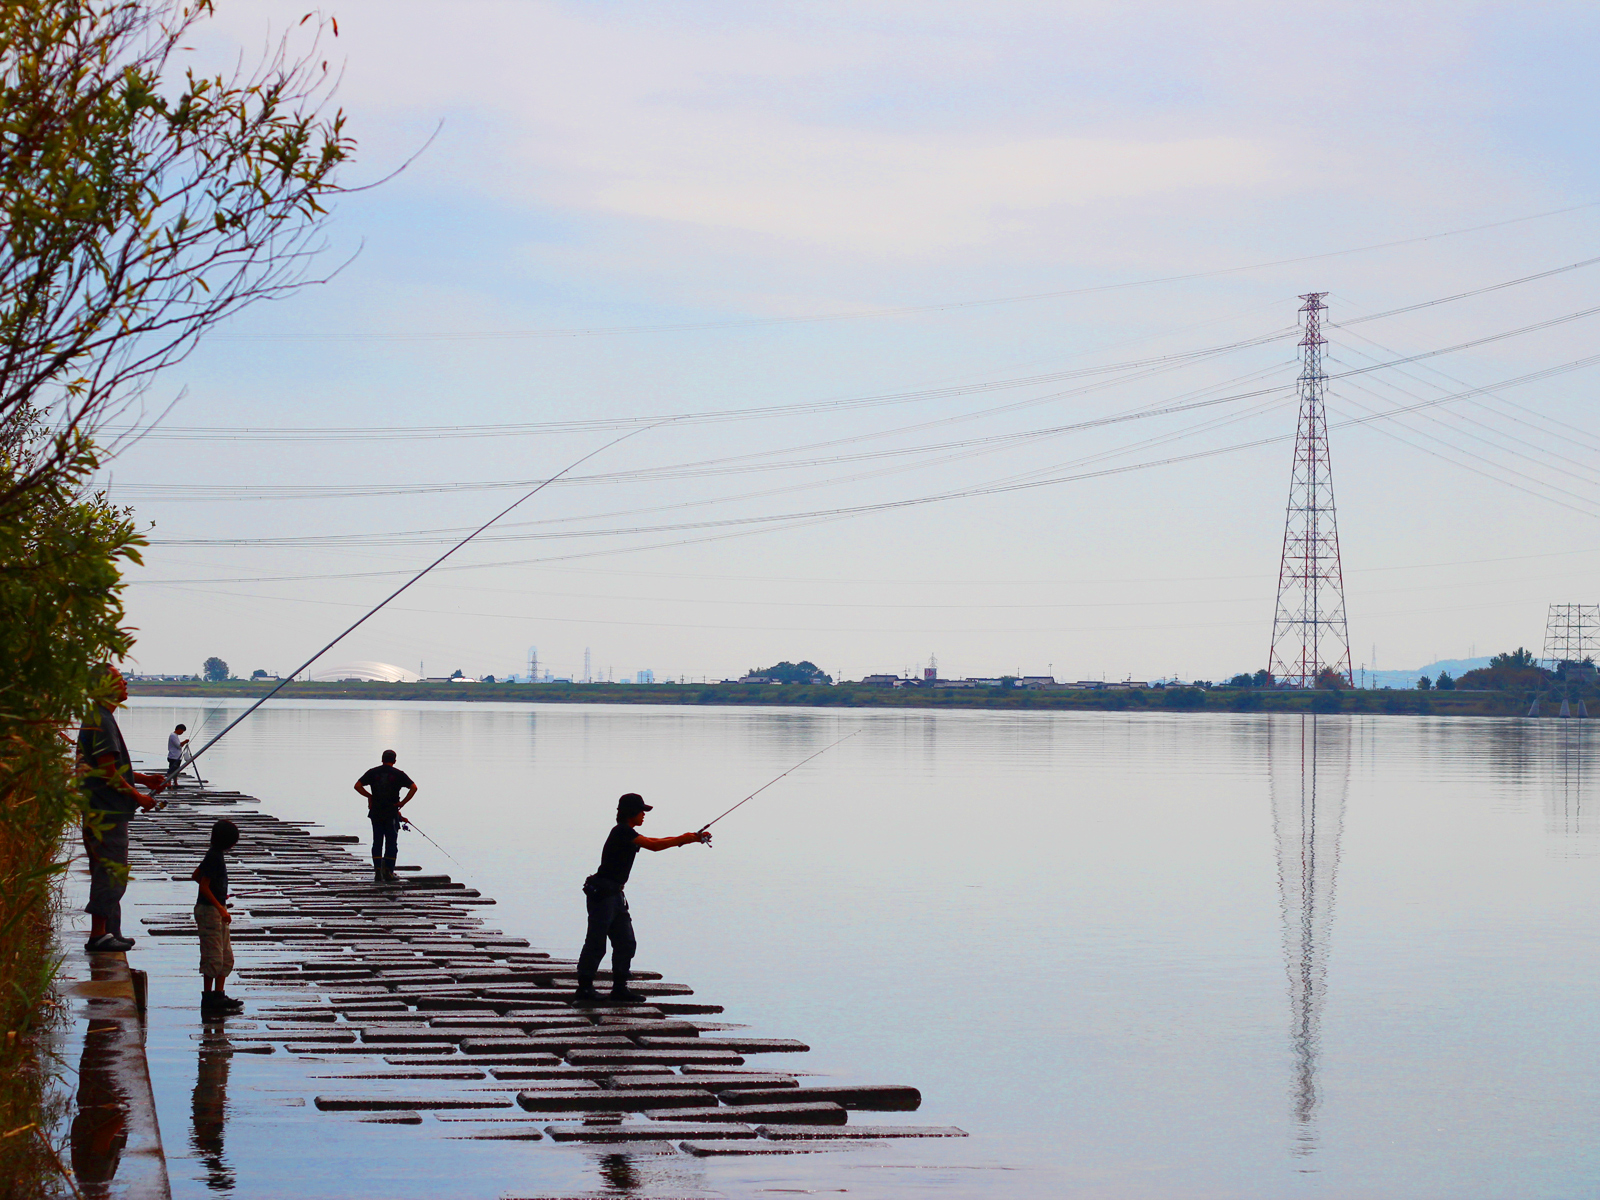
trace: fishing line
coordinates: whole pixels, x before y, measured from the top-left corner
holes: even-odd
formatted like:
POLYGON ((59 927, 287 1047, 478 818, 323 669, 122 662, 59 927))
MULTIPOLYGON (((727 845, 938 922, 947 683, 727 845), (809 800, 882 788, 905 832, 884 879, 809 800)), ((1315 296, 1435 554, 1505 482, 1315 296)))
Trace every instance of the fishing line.
POLYGON ((393 600, 485 530, 546 487, 587 461, 625 440, 667 422, 663 421, 654 425, 630 431, 581 457, 554 475, 542 482, 460 540, 363 615, 284 678, 270 691, 254 703, 197 751, 191 752, 191 760, 196 759, 317 660, 393 600))
MULTIPOLYGON (((812 754, 753 792, 701 828, 696 832, 704 834, 716 823, 785 777, 810 761, 864 731, 865 727, 861 727, 812 754)), ((709 841, 702 844, 710 845, 709 841)))
POLYGON ((406 816, 400 813, 402 822, 412 830, 418 833, 443 854, 459 867, 465 867, 457 859, 441 846, 416 824, 412 818, 406 816))

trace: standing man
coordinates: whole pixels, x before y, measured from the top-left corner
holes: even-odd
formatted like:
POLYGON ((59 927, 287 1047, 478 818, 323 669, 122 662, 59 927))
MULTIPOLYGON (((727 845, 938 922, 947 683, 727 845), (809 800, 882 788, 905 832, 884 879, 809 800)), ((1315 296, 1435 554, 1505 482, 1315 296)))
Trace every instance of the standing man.
POLYGON ((167 749, 167 758, 168 768, 166 779, 168 786, 176 786, 181 770, 184 747, 189 745, 189 740, 180 736, 186 732, 186 725, 179 723, 169 735, 167 749))
POLYGON ((85 909, 91 916, 91 934, 85 946, 87 952, 127 951, 135 942, 121 934, 121 901, 128 884, 128 826, 137 811, 150 811, 158 806, 153 796, 165 786, 164 776, 133 772, 129 754, 114 714, 114 708, 127 700, 126 682, 115 667, 104 663, 99 669, 100 682, 109 684, 116 703, 98 702, 80 729, 77 744, 87 808, 83 826, 83 843, 90 862, 91 877, 90 894, 85 909), (136 784, 149 788, 151 795, 141 791, 136 784))
POLYGON ((578 959, 576 1001, 581 1004, 602 1002, 602 998, 594 987, 594 980, 609 938, 613 956, 611 1002, 626 1004, 642 1003, 644 997, 627 989, 630 966, 637 946, 624 890, 639 848, 655 851, 712 840, 707 832, 688 832, 672 838, 651 838, 636 832, 653 806, 646 805, 638 793, 628 793, 619 798, 616 823, 603 845, 600 868, 585 880, 583 889, 587 899, 588 922, 587 935, 578 959))
POLYGON ((400 811, 417 794, 418 788, 411 778, 395 766, 397 753, 391 749, 383 751, 381 765, 365 771, 353 788, 366 799, 373 832, 372 856, 375 882, 394 882, 397 878, 394 869, 398 854, 397 839, 402 818, 400 811), (402 788, 410 789, 402 800, 400 796, 402 788))

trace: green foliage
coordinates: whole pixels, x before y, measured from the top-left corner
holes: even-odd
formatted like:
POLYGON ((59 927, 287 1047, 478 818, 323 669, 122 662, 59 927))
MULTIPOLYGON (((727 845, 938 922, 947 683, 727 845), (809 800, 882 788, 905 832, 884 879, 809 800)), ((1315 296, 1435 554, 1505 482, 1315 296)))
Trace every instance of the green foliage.
POLYGON ((1332 688, 1314 690, 1310 705, 1312 711, 1316 713, 1331 713, 1340 711, 1342 707, 1342 698, 1340 690, 1332 688))
POLYGON ((1454 690, 1457 686, 1456 681, 1445 671, 1441 670, 1433 686, 1438 690, 1454 690))
POLYGON ((1235 711, 1244 712, 1261 711, 1264 707, 1264 701, 1262 695, 1259 691, 1252 690, 1235 695, 1231 702, 1231 706, 1235 711))
POLYGON ((175 73, 172 61, 211 15, 210 0, 32 0, 0 5, 0 405, 0 421, 23 407, 49 411, 60 437, 8 478, 0 495, 0 512, 51 475, 75 472, 84 448, 74 435, 90 436, 160 370, 186 355, 204 330, 256 299, 278 297, 306 283, 325 200, 338 191, 334 175, 353 150, 341 113, 320 115, 331 80, 319 53, 295 61, 282 46, 264 56, 258 68, 228 77, 175 73))
POLYGON ((1489 666, 1491 670, 1503 668, 1525 668, 1537 666, 1537 662, 1532 652, 1522 647, 1518 647, 1515 651, 1498 654, 1491 658, 1489 666))
POLYGON ((1347 687, 1348 683, 1343 674, 1330 667, 1324 667, 1316 676, 1315 687, 1319 689, 1342 689, 1347 687))
POLYGON ((252 672, 250 677, 252 681, 269 679, 270 677, 267 671, 263 669, 257 669, 252 672))
POLYGON ((224 682, 230 678, 229 667, 227 663, 219 657, 213 656, 207 658, 203 665, 203 678, 209 682, 224 682))
MULTIPOLYGON (((52 1011, 48 1002, 52 976, 51 919, 55 882, 66 867, 63 838, 82 812, 70 736, 107 682, 93 674, 95 664, 128 653, 133 633, 122 625, 120 565, 139 561, 140 539, 128 514, 111 507, 102 496, 80 498, 100 460, 81 440, 61 468, 27 491, 28 503, 15 505, 0 525, 0 741, 0 988, 0 1126, 9 1131, 38 1121, 45 1094, 35 1035, 52 1011)), ((35 453, 53 449, 34 410, 21 406, 0 424, 0 488, 33 469, 35 453)), ((51 1168, 40 1137, 0 1138, 0 1180, 43 1178, 51 1168)))
POLYGON ((784 661, 766 669, 752 668, 746 675, 767 678, 783 684, 832 684, 832 677, 822 672, 814 663, 807 660, 796 663, 784 661))
POLYGON ((1191 709, 1203 706, 1205 701, 1205 695, 1200 689, 1190 687, 1166 688, 1163 698, 1163 704, 1168 708, 1191 709))
POLYGON ((1416 690, 1427 691, 1432 687, 1432 681, 1427 675, 1420 677, 1416 685, 1416 690))
POLYGON ((1241 673, 1234 676, 1229 680, 1226 686, 1233 687, 1270 687, 1271 679, 1270 673, 1264 668, 1253 673, 1241 673))

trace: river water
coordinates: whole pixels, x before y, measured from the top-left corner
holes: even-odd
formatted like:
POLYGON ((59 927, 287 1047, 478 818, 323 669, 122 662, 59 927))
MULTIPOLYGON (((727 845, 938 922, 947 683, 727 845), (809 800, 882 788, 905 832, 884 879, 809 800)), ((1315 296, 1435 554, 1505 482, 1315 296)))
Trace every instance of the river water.
MULTIPOLYGON (((212 784, 260 796, 271 813, 364 835, 364 808, 352 782, 389 747, 422 788, 410 810, 459 865, 411 834, 401 859, 448 872, 500 901, 488 920, 553 952, 575 952, 582 933, 581 879, 593 869, 619 793, 639 790, 655 808, 642 832, 669 835, 696 827, 795 762, 855 728, 863 732, 771 788, 716 827, 716 846, 640 856, 629 891, 641 944, 638 964, 690 985, 760 1035, 801 1037, 814 1047, 803 1066, 861 1082, 914 1083, 926 1097, 916 1123, 961 1125, 972 1138, 817 1164, 696 1163, 700 1186, 736 1194, 805 1189, 881 1196, 1152 1197, 1569 1197, 1592 1194, 1600 1175, 1597 991, 1600 987, 1600 808, 1586 722, 1375 716, 935 712, 652 706, 293 702, 263 708, 202 760, 212 784)), ((244 705, 135 699, 123 723, 136 756, 159 768, 166 731, 185 720, 198 745, 244 705)))

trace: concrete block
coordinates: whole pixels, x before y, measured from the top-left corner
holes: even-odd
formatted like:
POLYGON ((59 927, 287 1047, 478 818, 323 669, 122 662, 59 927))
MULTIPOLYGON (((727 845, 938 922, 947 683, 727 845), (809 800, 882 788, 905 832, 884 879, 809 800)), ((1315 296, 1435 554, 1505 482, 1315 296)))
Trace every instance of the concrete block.
POLYGON ((636 1039, 641 1046, 648 1048, 671 1049, 692 1049, 696 1048, 733 1051, 739 1053, 790 1053, 807 1052, 811 1048, 805 1043, 794 1039, 729 1037, 721 1035, 690 1038, 657 1037, 639 1034, 636 1039))
POLYGON ((857 1125, 836 1129, 830 1129, 798 1124, 774 1124, 761 1124, 757 1128, 762 1137, 778 1141, 823 1138, 872 1139, 968 1137, 967 1132, 955 1127, 857 1125))
POLYGON ((653 1091, 644 1089, 610 1090, 596 1087, 592 1090, 558 1089, 522 1091, 517 1094, 517 1104, 526 1111, 539 1112, 584 1111, 640 1112, 649 1109, 698 1108, 715 1099, 708 1092, 653 1091))
POLYGON ((652 1064, 676 1066, 691 1064, 703 1066, 712 1065, 744 1065, 743 1057, 732 1052, 709 1050, 614 1049, 588 1049, 576 1048, 566 1054, 567 1061, 575 1065, 639 1065, 652 1064))
POLYGON ((565 1079, 580 1080, 609 1080, 615 1087, 621 1079, 643 1084, 651 1080, 675 1080, 682 1077, 674 1075, 668 1067, 605 1067, 583 1068, 563 1065, 556 1067, 493 1066, 488 1069, 495 1079, 507 1081, 556 1081, 565 1079))
POLYGON ((453 1130, 445 1136, 447 1140, 539 1141, 544 1139, 544 1133, 536 1127, 508 1123, 504 1125, 487 1125, 460 1132, 453 1130))
POLYGON ((606 1127, 588 1126, 576 1122, 546 1125, 545 1131, 556 1142, 612 1143, 669 1139, 743 1138, 754 1139, 757 1135, 751 1127, 734 1124, 698 1124, 667 1122, 606 1127))
POLYGON ((773 1142, 764 1140, 748 1141, 722 1141, 702 1140, 680 1142, 679 1149, 696 1157, 737 1156, 767 1156, 846 1151, 883 1147, 882 1142, 857 1139, 834 1139, 821 1132, 816 1140, 773 1142))
POLYGON ((815 1086, 809 1085, 785 1088, 718 1089, 718 1093, 725 1104, 739 1106, 806 1101, 832 1101, 849 1110, 870 1111, 914 1111, 920 1107, 921 1093, 915 1087, 890 1085, 868 1086, 815 1086))
POLYGON ((719 1076, 710 1074, 696 1073, 683 1075, 679 1077, 720 1096, 731 1090, 747 1090, 759 1088, 772 1091, 791 1090, 799 1085, 795 1076, 777 1073, 769 1074, 748 1074, 736 1076, 719 1076))
POLYGON ((485 1093, 427 1096, 321 1095, 314 1098, 314 1105, 321 1111, 361 1111, 477 1109, 510 1108, 514 1102, 503 1094, 485 1093))
POLYGON ((486 1070, 469 1068, 451 1070, 441 1069, 404 1070, 385 1072, 311 1075, 312 1079, 367 1080, 483 1080, 488 1077, 486 1070))
POLYGON ((717 1122, 728 1120, 782 1122, 788 1124, 823 1125, 833 1126, 844 1125, 848 1118, 843 1106, 830 1102, 754 1105, 735 1108, 726 1107, 683 1109, 676 1113, 645 1110, 646 1117, 717 1122))

